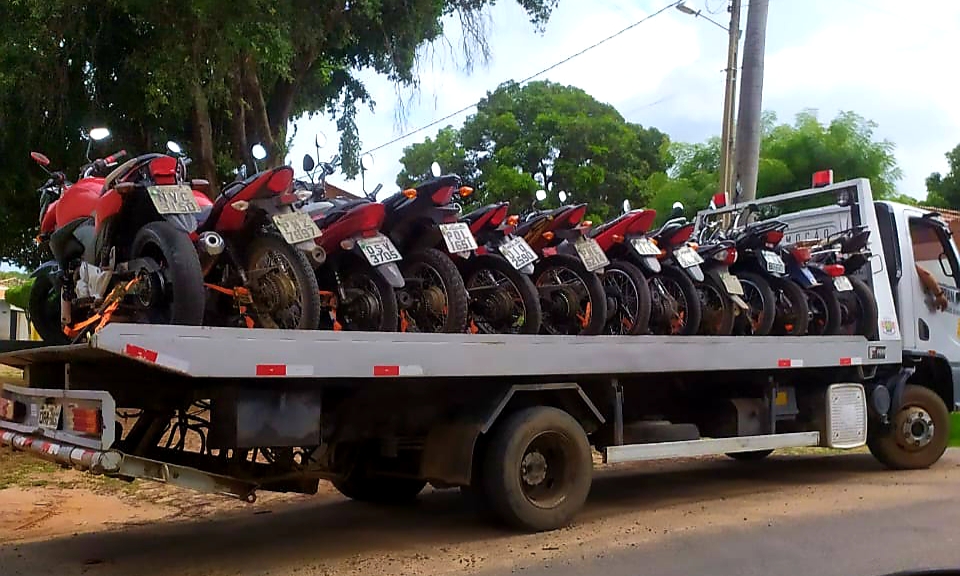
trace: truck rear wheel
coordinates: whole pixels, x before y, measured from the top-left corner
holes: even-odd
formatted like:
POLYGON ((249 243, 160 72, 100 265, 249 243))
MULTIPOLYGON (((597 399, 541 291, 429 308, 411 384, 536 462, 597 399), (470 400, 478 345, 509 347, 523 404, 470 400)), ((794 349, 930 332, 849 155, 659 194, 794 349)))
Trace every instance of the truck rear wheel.
POLYGON ((512 414, 499 424, 486 450, 482 475, 485 494, 493 511, 503 520, 514 527, 528 531, 542 531, 556 529, 568 524, 584 503, 589 492, 592 479, 592 454, 586 434, 578 422, 566 412, 552 407, 536 406, 512 414))
POLYGON ((332 481, 335 488, 343 495, 353 500, 381 504, 402 504, 414 501, 426 484, 424 480, 376 475, 356 467, 348 476, 332 481))
POLYGON ((949 413, 942 399, 933 391, 925 387, 914 385, 908 385, 904 388, 902 407, 893 417, 891 425, 884 434, 868 436, 868 446, 874 457, 886 466, 893 469, 921 469, 929 467, 941 457, 947 446, 949 435, 949 413))

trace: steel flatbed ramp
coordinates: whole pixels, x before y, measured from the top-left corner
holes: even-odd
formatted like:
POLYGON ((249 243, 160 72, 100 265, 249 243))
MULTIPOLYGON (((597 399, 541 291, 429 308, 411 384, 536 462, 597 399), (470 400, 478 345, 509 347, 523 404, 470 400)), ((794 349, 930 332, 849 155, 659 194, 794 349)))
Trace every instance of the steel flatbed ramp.
POLYGON ((33 364, 82 363, 136 362, 195 378, 313 378, 354 379, 385 378, 474 378, 576 376, 744 370, 775 370, 899 363, 901 353, 899 341, 867 342, 863 337, 760 337, 548 336, 373 333, 271 330, 120 324, 106 326, 89 344, 29 349, 0 355, 0 363, 21 367, 33 364))

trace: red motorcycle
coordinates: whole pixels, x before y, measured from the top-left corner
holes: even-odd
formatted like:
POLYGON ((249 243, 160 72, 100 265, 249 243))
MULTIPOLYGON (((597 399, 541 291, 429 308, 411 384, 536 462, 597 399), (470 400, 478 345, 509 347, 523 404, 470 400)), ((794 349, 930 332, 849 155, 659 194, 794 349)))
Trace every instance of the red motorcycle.
MULTIPOLYGON (((32 322, 43 340, 58 345, 78 340, 113 319, 144 323, 200 325, 203 319, 203 279, 198 253, 194 241, 203 193, 193 188, 203 188, 205 181, 187 181, 185 164, 178 158, 161 154, 146 154, 116 165, 126 154, 125 150, 85 164, 77 182, 70 183, 62 172, 49 172, 50 159, 36 151, 30 155, 49 175, 47 182, 40 188, 41 202, 39 243, 48 245, 54 258, 35 271, 29 309, 32 322)), ((88 138, 91 143, 109 136, 107 129, 93 129, 88 138)))

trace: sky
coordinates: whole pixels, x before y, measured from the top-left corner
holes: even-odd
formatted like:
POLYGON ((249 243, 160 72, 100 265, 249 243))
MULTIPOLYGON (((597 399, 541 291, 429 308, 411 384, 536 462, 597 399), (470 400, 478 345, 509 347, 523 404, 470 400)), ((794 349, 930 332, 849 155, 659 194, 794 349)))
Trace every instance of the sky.
MULTIPOLYGON (((818 109, 822 121, 830 121, 839 111, 851 110, 877 123, 876 137, 896 143, 895 155, 903 172, 898 191, 920 198, 925 196, 924 180, 931 172, 948 170, 944 154, 960 142, 960 76, 952 71, 960 48, 960 1, 950 0, 769 0, 763 106, 785 123, 806 108, 818 109)), ((362 109, 356 121, 366 151, 478 101, 504 81, 524 79, 670 4, 665 0, 560 0, 543 32, 536 30, 516 1, 500 0, 488 13, 490 60, 465 71, 457 21, 445 21, 446 41, 421 50, 419 88, 401 88, 372 72, 361 73, 376 103, 374 110, 362 109)), ((699 142, 720 133, 727 33, 707 21, 671 9, 537 78, 580 87, 598 99, 614 105, 628 121, 661 129, 675 141, 699 142)), ((470 111, 375 152, 375 167, 367 173, 367 189, 383 182, 385 193, 395 191, 403 148, 433 136, 443 125, 461 126, 470 111)), ((329 144, 320 153, 327 159, 335 153, 336 125, 324 116, 298 120, 289 161, 298 168, 304 153, 314 153, 314 133, 323 131, 329 144)), ((685 4, 726 25, 729 21, 725 0, 688 0, 685 4)), ((361 181, 347 181, 339 173, 328 180, 359 194, 361 181)), ((741 29, 746 25, 746 2, 741 29)))

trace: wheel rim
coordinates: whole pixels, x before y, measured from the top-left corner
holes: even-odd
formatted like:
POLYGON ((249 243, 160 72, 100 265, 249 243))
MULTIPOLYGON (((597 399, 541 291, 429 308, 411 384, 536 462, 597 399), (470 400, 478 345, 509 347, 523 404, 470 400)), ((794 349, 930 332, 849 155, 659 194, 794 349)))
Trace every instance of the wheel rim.
POLYGON ((348 301, 342 310, 342 318, 341 322, 348 330, 377 331, 382 324, 384 307, 383 302, 383 296, 375 281, 369 275, 362 273, 357 273, 349 275, 344 282, 344 287, 349 297, 348 301))
POLYGON ((543 317, 543 327, 550 334, 561 334, 573 335, 578 334, 590 323, 591 309, 592 308, 588 289, 584 282, 574 271, 562 266, 554 266, 546 269, 538 278, 536 286, 550 288, 549 293, 542 299, 543 317))
POLYGON ((898 423, 897 429, 899 433, 896 436, 898 444, 907 451, 919 451, 929 445, 935 437, 936 427, 932 417, 928 411, 918 406, 910 406, 900 412, 897 417, 898 423))
POLYGON ((606 333, 617 335, 631 334, 638 320, 641 300, 638 287, 631 276, 622 270, 614 268, 607 270, 603 277, 603 285, 608 303, 608 319, 606 325, 606 333))
POLYGON ((826 329, 827 321, 827 307, 826 302, 823 297, 813 290, 806 290, 808 301, 809 312, 808 333, 811 335, 823 335, 826 329))
POLYGON ((686 326, 689 307, 689 302, 679 282, 668 277, 660 276, 650 280, 652 305, 655 313, 656 322, 651 322, 651 327, 655 334, 667 335, 678 334, 682 332, 686 326))
POLYGON ((716 287, 708 284, 699 284, 698 291, 702 309, 701 318, 701 326, 704 334, 711 335, 716 335, 720 334, 722 324, 725 310, 728 305, 724 296, 716 287))
POLYGON ((471 329, 485 334, 506 333, 519 333, 524 326, 527 313, 519 287, 503 272, 489 268, 482 268, 475 273, 467 280, 466 287, 471 296, 470 306, 471 318, 471 329))
POLYGON ((248 275, 252 280, 250 288, 254 307, 257 312, 261 324, 266 328, 299 329, 303 313, 303 287, 297 278, 295 264, 284 252, 268 248, 253 257, 248 275))
POLYGON ((752 333, 756 333, 762 324, 764 319, 763 308, 763 295, 756 283, 748 279, 740 278, 744 291, 743 300, 748 304, 747 317, 752 333))
POLYGON ((797 304, 793 302, 785 290, 774 288, 776 296, 776 305, 778 329, 786 335, 792 335, 796 330, 796 328, 802 321, 799 314, 797 304))
POLYGON ((446 324, 448 307, 448 297, 441 273, 432 266, 424 262, 416 262, 408 268, 409 277, 414 279, 413 285, 408 292, 413 300, 412 306, 407 314, 409 331, 430 332, 441 332, 446 324))
POLYGON ((571 480, 570 476, 573 468, 570 462, 571 440, 558 432, 542 432, 533 438, 527 446, 518 467, 519 482, 524 497, 534 506, 547 509, 554 508, 566 498, 567 489, 571 480))

